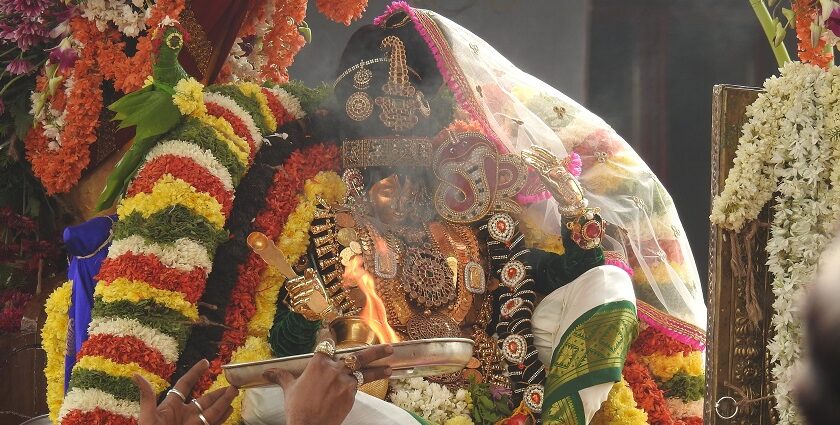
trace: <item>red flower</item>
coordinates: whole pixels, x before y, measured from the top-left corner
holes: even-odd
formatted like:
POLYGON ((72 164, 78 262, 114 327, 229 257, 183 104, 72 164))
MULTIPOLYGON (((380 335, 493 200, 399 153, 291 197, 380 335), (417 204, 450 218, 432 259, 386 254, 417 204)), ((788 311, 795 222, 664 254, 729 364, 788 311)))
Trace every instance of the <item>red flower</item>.
POLYGON ((155 288, 179 292, 183 294, 185 299, 192 303, 197 302, 203 292, 206 280, 206 274, 202 268, 195 268, 189 272, 167 267, 154 255, 141 255, 128 252, 116 258, 108 258, 104 260, 97 279, 107 282, 111 282, 120 277, 144 282, 155 288))
POLYGON ((150 347, 138 338, 130 336, 118 336, 106 334, 91 335, 76 356, 80 359, 85 356, 100 356, 121 364, 136 363, 144 369, 167 380, 175 370, 175 364, 166 362, 162 355, 156 348, 150 347))

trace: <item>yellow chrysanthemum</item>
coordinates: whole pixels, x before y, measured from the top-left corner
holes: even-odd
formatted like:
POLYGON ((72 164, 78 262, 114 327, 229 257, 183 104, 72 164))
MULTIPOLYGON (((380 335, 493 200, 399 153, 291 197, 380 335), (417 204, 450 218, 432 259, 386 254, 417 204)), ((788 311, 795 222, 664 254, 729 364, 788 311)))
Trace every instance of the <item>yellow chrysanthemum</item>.
POLYGON ((645 356, 641 357, 642 361, 648 366, 652 374, 661 381, 667 381, 673 378, 675 374, 681 371, 691 376, 699 376, 703 374, 703 361, 702 352, 698 351, 693 351, 686 356, 682 352, 671 356, 655 354, 650 356, 645 356))
POLYGON ((246 95, 253 98, 258 102, 261 114, 270 132, 275 132, 277 128, 277 121, 269 106, 268 100, 262 91, 259 85, 251 82, 243 82, 237 84, 237 87, 246 95))
POLYGON ((199 192, 187 182, 166 174, 155 183, 151 193, 140 193, 121 202, 117 209, 118 217, 123 218, 134 212, 138 212, 145 218, 157 212, 175 205, 182 205, 205 218, 218 229, 224 226, 225 218, 222 212, 222 206, 214 197, 206 193, 199 192))
POLYGON ((65 370, 64 365, 67 344, 68 310, 71 302, 72 286, 72 281, 68 281, 52 292, 46 301, 45 306, 46 319, 41 332, 42 346, 46 354, 46 366, 44 372, 47 384, 46 399, 49 410, 49 415, 52 423, 57 423, 58 416, 64 397, 65 370))
POLYGON ((290 262, 295 263, 305 252, 309 243, 309 228, 314 216, 318 196, 329 203, 333 203, 343 198, 346 192, 346 188, 340 177, 335 172, 321 172, 305 182, 303 194, 299 196, 298 208, 289 216, 286 224, 276 242, 279 248, 290 262))
POLYGON ((236 157, 239 163, 247 166, 249 159, 250 151, 250 147, 245 140, 239 137, 234 139, 227 136, 215 128, 212 128, 216 138, 222 141, 236 157))
POLYGON ((235 146, 238 146, 240 151, 247 152, 250 156, 250 146, 246 140, 236 134, 231 124, 223 118, 207 114, 197 117, 199 121, 215 130, 217 137, 223 140, 229 139, 235 146))
POLYGON ((148 75, 145 79, 143 83, 143 88, 150 86, 154 83, 154 80, 153 75, 148 75))
POLYGON ((206 115, 207 111, 203 98, 203 85, 192 77, 181 79, 174 87, 175 92, 172 98, 173 103, 177 106, 182 115, 187 116, 191 115, 197 117, 206 115))
MULTIPOLYGON (((271 348, 266 338, 262 338, 248 337, 243 345, 234 351, 231 358, 231 363, 249 362, 272 358, 271 348)), ((231 404, 233 411, 229 417, 224 423, 226 425, 235 425, 240 424, 242 403, 244 392, 240 391, 239 395, 235 398, 231 404)), ((215 381, 206 392, 210 392, 229 385, 223 374, 219 374, 215 381)))
POLYGON ((144 282, 122 278, 118 278, 109 283, 103 282, 99 282, 95 289, 95 295, 101 296, 104 302, 127 301, 138 302, 142 300, 151 300, 170 309, 177 311, 189 319, 194 320, 198 320, 198 315, 197 306, 184 299, 184 295, 178 292, 155 288, 144 282))
POLYGON ((626 381, 622 380, 619 382, 615 383, 611 389, 607 399, 602 405, 600 410, 596 413, 591 422, 591 425, 646 425, 649 417, 645 411, 637 407, 632 391, 626 381))
POLYGON ((256 291, 255 302, 255 312, 248 325, 248 333, 252 336, 266 339, 273 324, 280 289, 284 283, 285 279, 276 268, 269 266, 261 279, 256 291))
POLYGON ((169 387, 168 381, 145 369, 136 363, 133 362, 122 364, 100 356, 82 356, 74 366, 74 370, 80 368, 95 371, 102 372, 112 376, 132 379, 134 374, 138 374, 147 380, 152 386, 156 393, 160 393, 164 390, 169 387))

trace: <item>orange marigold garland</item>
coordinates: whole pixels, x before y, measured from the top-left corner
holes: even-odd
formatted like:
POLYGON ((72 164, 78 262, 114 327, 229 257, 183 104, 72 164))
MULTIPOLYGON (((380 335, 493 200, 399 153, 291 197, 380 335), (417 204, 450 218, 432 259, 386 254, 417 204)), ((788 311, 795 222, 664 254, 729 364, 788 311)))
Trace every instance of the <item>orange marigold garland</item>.
POLYGON ((798 41, 798 55, 801 62, 816 65, 826 69, 833 61, 833 55, 831 51, 826 49, 826 42, 821 36, 816 46, 812 44, 813 35, 811 27, 813 22, 819 17, 818 3, 811 0, 794 0, 793 5, 793 11, 795 15, 796 32, 798 41))
MULTIPOLYGON (((79 180, 84 169, 90 162, 90 145, 95 142, 103 101, 101 88, 102 76, 97 66, 96 49, 91 46, 82 50, 80 57, 76 60, 72 73, 72 86, 66 99, 62 98, 68 117, 58 139, 58 143, 54 144, 44 133, 44 128, 40 125, 30 130, 25 141, 27 158, 33 166, 33 172, 39 177, 49 195, 69 191, 79 180)), ((71 23, 74 33, 84 36, 90 28, 84 18, 74 18, 71 23)))
MULTIPOLYGON (((101 83, 105 80, 112 81, 116 90, 127 93, 141 88, 146 77, 151 74, 155 30, 150 30, 149 34, 138 39, 136 53, 132 56, 125 55, 125 44, 119 31, 113 27, 101 32, 94 22, 81 17, 75 17, 70 22, 72 37, 81 48, 73 69, 66 75, 61 75, 70 88, 66 94, 58 89, 49 101, 49 108, 59 111, 66 117, 64 126, 56 137, 47 137, 42 122, 29 132, 25 141, 27 157, 32 164, 34 173, 40 180, 49 194, 63 193, 75 186, 90 161, 89 146, 96 141, 99 119, 103 106, 101 83)), ((150 8, 146 26, 151 29, 156 28, 166 18, 176 19, 184 8, 184 0, 160 0, 150 8)), ((40 94, 47 90, 47 77, 41 75, 37 89, 40 94)))
POLYGON ((332 21, 349 25, 354 20, 360 18, 367 7, 368 0, 317 0, 316 5, 319 11, 332 21))
POLYGON ((261 77, 280 83, 288 81, 288 74, 287 69, 292 63, 295 56, 305 43, 303 36, 299 33, 297 25, 305 19, 307 4, 305 0, 282 0, 275 4, 274 12, 271 19, 275 26, 265 35, 263 54, 268 58, 260 71, 261 77))

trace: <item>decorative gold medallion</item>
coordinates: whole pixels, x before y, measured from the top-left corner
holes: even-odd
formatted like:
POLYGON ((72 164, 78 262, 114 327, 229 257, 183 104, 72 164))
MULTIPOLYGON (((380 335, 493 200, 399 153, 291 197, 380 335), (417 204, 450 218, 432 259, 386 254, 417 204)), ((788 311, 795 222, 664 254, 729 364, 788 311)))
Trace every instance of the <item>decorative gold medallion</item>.
POLYGON ((356 121, 364 121, 371 116, 373 109, 373 104, 371 98, 367 93, 359 91, 350 95, 346 102, 346 112, 348 117, 356 121))
POLYGON ((364 63, 362 61, 362 65, 359 70, 354 73, 353 78, 353 84, 356 89, 361 90, 366 90, 369 86, 371 79, 372 81, 373 76, 372 72, 368 69, 364 67, 364 63))
POLYGON ((407 330, 409 337, 414 340, 438 338, 461 337, 461 332, 457 323, 449 317, 445 315, 431 315, 423 314, 421 315, 415 315, 410 318, 407 324, 407 330))
POLYGON ((351 228, 345 228, 347 227, 339 229, 337 233, 336 239, 342 246, 349 247, 352 242, 358 241, 358 237, 355 230, 351 228))

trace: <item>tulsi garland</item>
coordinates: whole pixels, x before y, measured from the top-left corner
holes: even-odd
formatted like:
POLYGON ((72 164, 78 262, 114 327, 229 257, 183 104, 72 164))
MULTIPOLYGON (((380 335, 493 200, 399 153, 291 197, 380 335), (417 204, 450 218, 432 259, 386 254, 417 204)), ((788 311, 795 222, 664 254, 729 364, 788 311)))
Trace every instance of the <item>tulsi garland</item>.
POLYGON ((68 312, 71 301, 72 289, 72 281, 67 281, 61 286, 54 290, 46 300, 45 305, 46 320, 41 331, 42 346, 46 355, 46 366, 44 372, 47 384, 46 395, 46 400, 49 410, 50 422, 57 423, 58 416, 64 396, 65 369, 64 364, 66 351, 69 320, 68 312))

